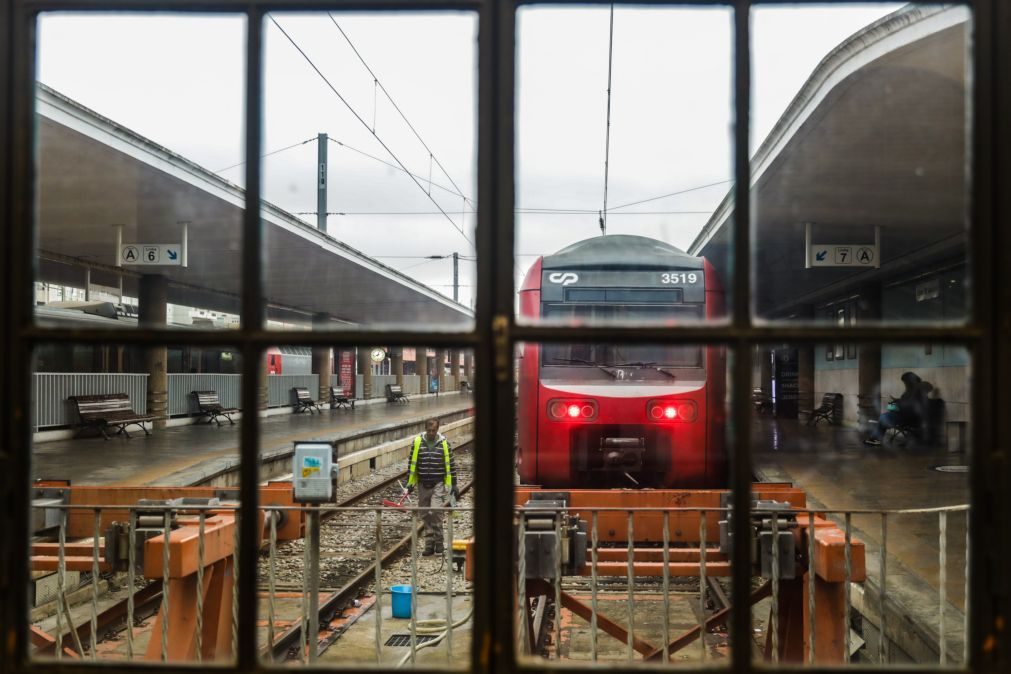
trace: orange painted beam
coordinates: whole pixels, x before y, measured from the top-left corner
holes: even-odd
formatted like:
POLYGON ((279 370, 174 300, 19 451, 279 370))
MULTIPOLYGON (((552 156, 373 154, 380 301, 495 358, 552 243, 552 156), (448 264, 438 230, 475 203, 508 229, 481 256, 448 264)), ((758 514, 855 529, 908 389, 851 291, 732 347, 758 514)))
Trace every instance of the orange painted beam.
MULTIPOLYGON (((841 583, 845 581, 845 533, 831 522, 815 517, 815 539, 813 567, 817 577, 828 582, 841 583)), ((861 582, 866 579, 865 547, 863 542, 851 536, 851 570, 850 581, 861 582)), ((809 528, 802 520, 803 533, 802 540, 803 549, 807 551, 809 528)))
MULTIPOLYGON (((168 578, 173 579, 181 579, 196 573, 198 564, 199 528, 195 525, 181 527, 170 532, 169 539, 169 561, 168 578)), ((206 518, 204 533, 204 567, 231 556, 234 552, 235 534, 235 519, 231 514, 225 515, 220 514, 206 518)), ((144 543, 144 561, 143 574, 149 578, 163 578, 164 534, 147 539, 144 543)))
MULTIPOLYGON (((670 548, 668 558, 670 562, 689 562, 700 563, 700 548, 670 548)), ((663 548, 633 548, 633 561, 638 562, 663 562, 663 548)), ((598 562, 620 562, 625 563, 627 559, 627 548, 599 548, 598 553, 598 562)), ((707 564, 720 561, 726 561, 727 557, 715 548, 707 548, 706 556, 707 564)), ((587 564, 592 558, 592 552, 587 550, 587 564)))
MULTIPOLYGON (((668 572, 670 577, 698 577, 700 568, 698 562, 673 562, 668 565, 668 572)), ((628 573, 627 563, 623 562, 604 562, 596 564, 597 576, 613 576, 626 577, 628 573)), ((659 577, 663 575, 663 562, 634 562, 633 567, 633 576, 637 577, 642 576, 659 577)), ((731 573, 730 562, 723 561, 719 562, 707 563, 706 567, 708 576, 717 577, 729 577, 731 573)), ((592 572, 591 565, 587 563, 578 573, 582 576, 590 576, 592 572)))
MULTIPOLYGON (((30 556, 30 565, 32 570, 37 571, 59 571, 59 560, 57 554, 52 555, 30 556)), ((93 568, 93 558, 90 554, 87 556, 65 556, 64 561, 66 570, 71 571, 91 572, 93 568)), ((99 571, 104 572, 112 571, 112 567, 100 558, 99 563, 99 571)))

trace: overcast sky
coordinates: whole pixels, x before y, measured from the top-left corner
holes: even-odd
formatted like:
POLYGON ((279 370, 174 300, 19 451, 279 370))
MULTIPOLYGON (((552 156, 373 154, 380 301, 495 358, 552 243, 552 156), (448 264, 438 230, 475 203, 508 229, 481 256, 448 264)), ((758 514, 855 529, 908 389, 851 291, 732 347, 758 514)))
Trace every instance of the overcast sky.
MULTIPOLYGON (((395 110, 328 15, 276 15, 276 20, 347 102, 347 106, 271 21, 267 23, 264 149, 270 151, 296 146, 264 158, 264 197, 290 212, 315 212, 316 135, 322 131, 345 146, 329 143, 330 209, 329 232, 339 239, 451 295, 451 261, 422 258, 455 252, 471 257, 476 193, 477 18, 469 14, 333 15, 338 23, 433 154, 433 158, 395 110), (402 162, 417 179, 359 152, 393 163, 402 162)), ((608 233, 633 233, 658 237, 685 249, 726 193, 732 170, 732 29, 730 12, 724 9, 618 8, 614 12, 610 165, 608 233), (631 207, 624 204, 714 183, 709 187, 631 207)), ((206 17, 59 14, 40 19, 39 79, 67 96, 211 170, 225 169, 243 161, 244 18, 206 17)), ((609 9, 532 7, 519 10, 517 56, 517 141, 518 273, 523 273, 535 257, 599 233, 598 217, 603 201, 609 9), (585 212, 558 214, 529 212, 536 209, 562 209, 585 212)), ((756 148, 820 60, 843 39, 901 5, 891 4, 812 8, 761 8, 753 16, 753 138, 756 148)), ((461 301, 470 304, 475 264, 461 261, 461 301)), ((221 171, 222 176, 241 185, 242 166, 221 171)))

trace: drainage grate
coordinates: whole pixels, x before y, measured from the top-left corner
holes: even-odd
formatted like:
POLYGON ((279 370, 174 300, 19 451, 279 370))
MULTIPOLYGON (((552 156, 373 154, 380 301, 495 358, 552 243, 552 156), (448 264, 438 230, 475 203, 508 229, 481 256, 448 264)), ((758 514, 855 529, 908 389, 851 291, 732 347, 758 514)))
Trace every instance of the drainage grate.
MULTIPOLYGON (((411 643, 411 634, 392 634, 385 643, 386 646, 401 647, 409 647, 411 643)), ((424 643, 435 639, 437 637, 433 635, 416 635, 416 645, 420 645, 424 643)))
POLYGON ((939 465, 933 467, 933 470, 940 472, 955 473, 968 473, 969 467, 965 465, 939 465))

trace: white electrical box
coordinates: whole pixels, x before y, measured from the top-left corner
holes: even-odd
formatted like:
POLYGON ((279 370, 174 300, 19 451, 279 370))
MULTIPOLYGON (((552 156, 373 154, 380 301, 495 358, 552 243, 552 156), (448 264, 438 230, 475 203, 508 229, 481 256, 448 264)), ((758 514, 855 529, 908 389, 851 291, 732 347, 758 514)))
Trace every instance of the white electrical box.
POLYGON ((322 503, 331 501, 333 497, 333 488, 332 477, 337 471, 337 465, 332 459, 333 448, 329 442, 312 441, 308 442, 294 442, 293 472, 294 500, 301 503, 322 503))

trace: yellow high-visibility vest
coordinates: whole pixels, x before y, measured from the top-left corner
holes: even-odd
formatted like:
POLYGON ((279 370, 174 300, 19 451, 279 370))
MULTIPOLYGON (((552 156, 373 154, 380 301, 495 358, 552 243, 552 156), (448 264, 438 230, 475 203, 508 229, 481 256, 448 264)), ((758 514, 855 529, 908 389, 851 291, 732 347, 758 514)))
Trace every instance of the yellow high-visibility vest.
MULTIPOLYGON (((423 439, 423 433, 415 438, 409 468, 408 486, 417 484, 418 480, 416 469, 418 456, 423 439)), ((445 465, 445 475, 444 482, 447 488, 452 488, 451 462, 448 441, 444 438, 442 443, 445 465)))

